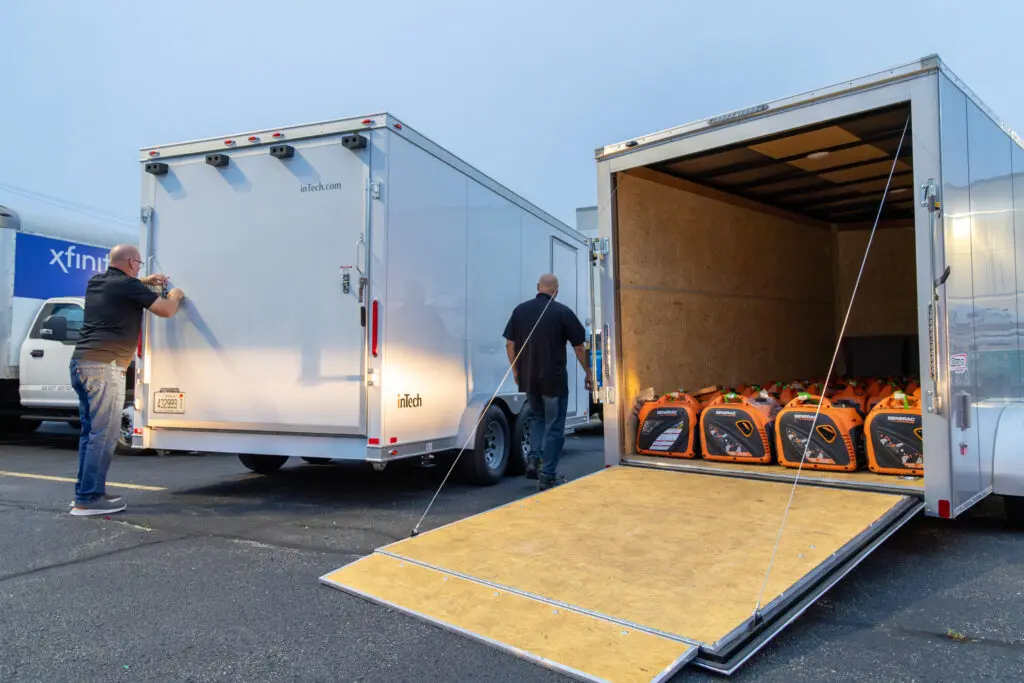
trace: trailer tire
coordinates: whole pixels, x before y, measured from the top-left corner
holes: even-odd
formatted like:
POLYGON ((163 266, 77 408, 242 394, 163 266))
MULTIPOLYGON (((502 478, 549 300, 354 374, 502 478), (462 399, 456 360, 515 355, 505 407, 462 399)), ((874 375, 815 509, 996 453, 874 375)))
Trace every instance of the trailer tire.
POLYGON ((1004 503, 1005 513, 1011 525, 1020 529, 1024 529, 1024 497, 1012 496, 1004 496, 1004 503))
POLYGON ((461 476, 468 482, 476 485, 489 486, 498 483, 503 477, 509 462, 511 450, 511 432, 505 413, 497 406, 491 406, 486 412, 477 430, 472 451, 467 450, 462 454, 459 464, 461 476))
POLYGON ((277 472, 288 460, 287 456, 262 455, 252 454, 239 454, 238 457, 244 466, 254 472, 265 475, 277 472))
POLYGON ((518 476, 525 473, 528 458, 530 445, 530 422, 533 417, 533 412, 529 404, 526 404, 515 419, 512 440, 512 446, 507 469, 507 475, 518 476))

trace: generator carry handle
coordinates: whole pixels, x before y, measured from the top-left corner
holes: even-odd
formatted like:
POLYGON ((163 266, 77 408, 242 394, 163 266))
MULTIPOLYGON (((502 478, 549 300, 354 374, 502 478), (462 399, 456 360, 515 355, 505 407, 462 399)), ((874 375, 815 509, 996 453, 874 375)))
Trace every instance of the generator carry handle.
POLYGON ((749 404, 749 399, 741 394, 734 392, 728 392, 721 395, 712 400, 708 405, 709 407, 726 403, 739 404, 749 404))
POLYGON ((896 392, 884 398, 875 406, 875 410, 887 410, 912 409, 919 408, 920 404, 920 399, 919 395, 908 394, 904 392, 896 392))
POLYGON ((820 404, 822 410, 826 410, 832 408, 832 402, 826 397, 825 397, 804 393, 799 395, 786 404, 786 408, 794 407, 807 404, 820 404))

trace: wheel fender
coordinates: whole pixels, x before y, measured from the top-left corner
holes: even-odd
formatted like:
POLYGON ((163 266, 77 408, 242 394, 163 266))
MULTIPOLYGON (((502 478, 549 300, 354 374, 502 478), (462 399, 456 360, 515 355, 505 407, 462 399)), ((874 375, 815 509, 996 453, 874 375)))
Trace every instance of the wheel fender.
MULTIPOLYGON (((456 440, 456 448, 460 449, 465 445, 467 449, 472 448, 475 435, 475 430, 491 398, 482 396, 473 398, 464 411, 456 440)), ((521 412, 526 403, 524 396, 518 395, 496 397, 491 405, 506 409, 514 417, 521 412)))
POLYGON ((1010 404, 1002 410, 997 424, 993 456, 993 492, 999 495, 1024 496, 1024 404, 1010 404))

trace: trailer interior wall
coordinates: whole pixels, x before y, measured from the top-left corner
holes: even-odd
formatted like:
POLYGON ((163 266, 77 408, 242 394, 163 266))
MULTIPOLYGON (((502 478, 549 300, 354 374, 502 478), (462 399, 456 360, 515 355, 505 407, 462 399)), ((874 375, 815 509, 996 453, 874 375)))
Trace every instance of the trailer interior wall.
MULTIPOLYGON (((695 390, 704 386, 814 379, 826 375, 867 242, 891 160, 910 109, 906 105, 874 115, 871 126, 855 119, 772 137, 770 141, 745 141, 741 149, 715 150, 616 175, 616 235, 623 397, 630 406, 641 391, 695 390), (770 176, 771 156, 787 163, 816 149, 840 146, 831 159, 810 165, 805 176, 778 181, 770 176), (757 201, 752 179, 759 177, 769 186, 794 186, 782 199, 800 197, 816 211, 799 212, 757 201), (889 133, 872 132, 862 150, 845 130, 878 129, 889 133), (742 195, 722 190, 730 176, 747 189, 742 195), (842 166, 844 175, 826 177, 831 166, 842 166)), ((883 220, 874 241, 845 334, 837 374, 918 375, 915 232, 913 226, 912 147, 908 133, 883 220)), ((635 453, 635 425, 628 425, 623 434, 625 453, 635 453)))

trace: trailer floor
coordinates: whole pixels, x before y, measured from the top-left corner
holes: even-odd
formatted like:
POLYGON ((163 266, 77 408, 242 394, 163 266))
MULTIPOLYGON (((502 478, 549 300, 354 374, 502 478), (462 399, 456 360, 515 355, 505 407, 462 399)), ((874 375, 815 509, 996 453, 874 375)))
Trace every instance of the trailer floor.
POLYGON ((713 656, 726 653, 751 627, 762 587, 761 616, 771 618, 810 589, 815 581, 878 538, 879 531, 904 518, 911 500, 905 496, 810 486, 798 487, 781 538, 778 531, 793 487, 784 483, 673 472, 637 467, 616 467, 507 505, 378 549, 375 554, 320 577, 323 582, 589 680, 658 680, 700 652, 713 656), (611 651, 632 663, 625 669, 612 669, 611 651), (777 539, 780 544, 766 583, 765 576, 777 539))
MULTIPOLYGON (((621 461, 625 464, 671 470, 700 472, 725 476, 760 479, 792 483, 797 477, 797 470, 777 465, 758 465, 712 461, 701 459, 686 459, 632 454, 624 457, 621 461)), ((897 493, 924 496, 924 477, 886 475, 878 474, 865 470, 851 473, 817 470, 804 467, 799 472, 800 483, 838 488, 897 493)))

